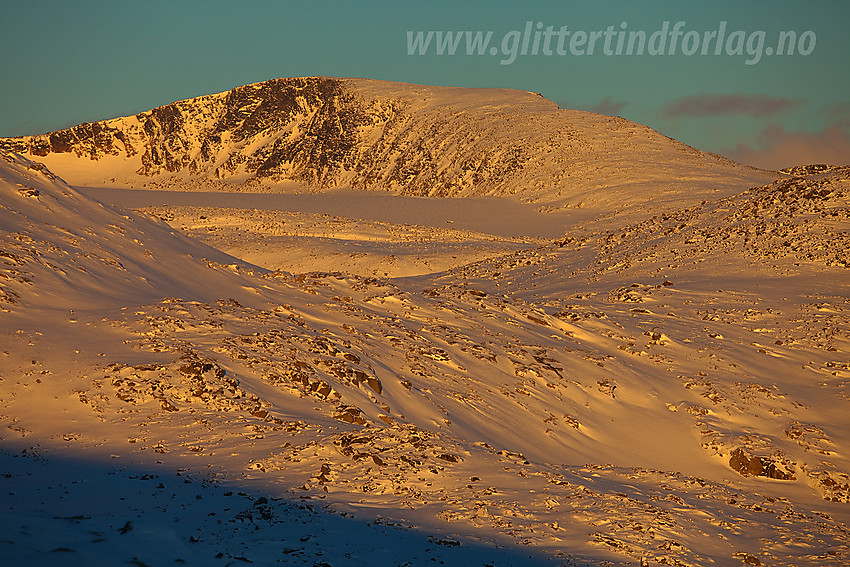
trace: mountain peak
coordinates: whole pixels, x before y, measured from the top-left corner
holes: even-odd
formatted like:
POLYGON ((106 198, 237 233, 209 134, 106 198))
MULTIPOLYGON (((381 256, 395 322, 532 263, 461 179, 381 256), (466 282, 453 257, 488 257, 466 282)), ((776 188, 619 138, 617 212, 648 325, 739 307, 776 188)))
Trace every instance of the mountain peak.
POLYGON ((736 189, 768 180, 774 176, 692 148, 626 119, 563 109, 536 93, 514 90, 423 86, 365 79, 306 77, 275 79, 234 88, 230 91, 179 101, 131 116, 89 123, 46 134, 0 139, 0 148, 38 158, 73 185, 197 189, 279 190, 281 182, 300 184, 313 191, 344 187, 366 190, 383 190, 406 195, 450 197, 499 195, 563 205, 596 189, 625 189, 633 198, 650 183, 662 182, 676 192, 692 192, 693 181, 710 180, 716 187, 732 180, 736 189))

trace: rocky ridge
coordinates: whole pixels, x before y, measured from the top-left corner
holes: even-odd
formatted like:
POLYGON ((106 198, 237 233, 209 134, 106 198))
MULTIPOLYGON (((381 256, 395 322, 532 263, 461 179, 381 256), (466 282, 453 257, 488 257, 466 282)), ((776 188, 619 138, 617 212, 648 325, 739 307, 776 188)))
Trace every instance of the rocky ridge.
POLYGON ((693 192, 695 184, 710 180, 716 188, 732 184, 738 189, 773 179, 776 174, 744 167, 717 156, 701 152, 623 118, 561 109, 538 94, 502 89, 469 89, 421 86, 370 80, 310 77, 279 79, 238 87, 226 92, 180 101, 131 116, 84 124, 48 134, 0 139, 0 149, 17 152, 43 162, 73 185, 195 189, 281 190, 281 182, 300 184, 316 191, 339 187, 390 191, 406 195, 453 197, 476 195, 516 195, 522 199, 580 206, 592 200, 586 192, 603 188, 643 202, 651 197, 639 193, 652 181, 654 195, 693 192))

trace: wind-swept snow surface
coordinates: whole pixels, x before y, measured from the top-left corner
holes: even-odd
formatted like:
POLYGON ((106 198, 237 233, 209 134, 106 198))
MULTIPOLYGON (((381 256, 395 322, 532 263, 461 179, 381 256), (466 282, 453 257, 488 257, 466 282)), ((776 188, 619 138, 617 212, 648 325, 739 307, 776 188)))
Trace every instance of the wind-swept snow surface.
POLYGON ((20 563, 91 562, 92 557, 139 564, 228 564, 234 561, 304 565, 429 565, 434 563, 484 565, 847 565, 850 494, 848 290, 848 169, 797 177, 648 215, 630 224, 596 219, 555 240, 530 242, 446 269, 393 280, 361 276, 351 270, 302 273, 261 270, 187 237, 160 220, 97 203, 26 158, 4 153, 0 165, 0 432, 2 553, 20 563))

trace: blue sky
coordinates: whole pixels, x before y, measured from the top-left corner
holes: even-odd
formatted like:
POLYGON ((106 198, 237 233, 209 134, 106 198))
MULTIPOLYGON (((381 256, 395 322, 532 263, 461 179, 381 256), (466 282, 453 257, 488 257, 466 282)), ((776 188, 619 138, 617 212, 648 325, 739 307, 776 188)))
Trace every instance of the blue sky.
MULTIPOLYGON (((765 167, 817 162, 850 162, 850 33, 850 3, 845 0, 692 2, 688 1, 513 2, 491 1, 454 2, 250 1, 13 1, 0 0, 0 67, 4 85, 0 92, 0 136, 40 133, 95 120, 136 113, 166 103, 276 77, 315 75, 370 78, 439 85, 512 88, 540 92, 563 107, 593 110, 629 118, 699 148, 765 167), (653 36, 668 21, 664 55, 636 54, 606 54, 603 38, 597 40, 593 55, 578 41, 575 54, 568 48, 570 38, 608 29, 653 36), (466 55, 465 37, 455 54, 437 54, 435 35, 425 54, 408 54, 407 32, 494 32, 484 55, 466 55), (538 23, 540 32, 565 30, 562 55, 555 50, 558 36, 550 35, 549 55, 543 54, 542 34, 536 55, 532 53, 538 23), (773 55, 781 32, 795 32, 795 47, 809 54, 773 55), (718 56, 709 38, 706 56, 701 54, 708 32, 716 32, 725 21, 726 39, 718 56), (675 51, 669 54, 672 27, 682 21, 675 51), (527 24, 532 26, 525 55, 519 52, 527 24)), ((613 35, 607 52, 615 52, 617 36, 613 35)))

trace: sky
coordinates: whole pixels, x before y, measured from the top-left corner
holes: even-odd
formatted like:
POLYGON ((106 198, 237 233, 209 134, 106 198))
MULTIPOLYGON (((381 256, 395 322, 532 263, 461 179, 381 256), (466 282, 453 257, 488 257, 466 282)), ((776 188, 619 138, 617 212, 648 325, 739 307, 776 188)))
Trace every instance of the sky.
POLYGON ((850 2, 845 0, 621 1, 433 1, 429 2, 316 0, 307 2, 204 0, 88 1, 0 0, 0 137, 49 132, 86 122, 133 114, 175 101, 278 77, 311 76, 361 77, 434 85, 512 88, 540 93, 560 106, 622 116, 686 143, 752 165, 771 168, 810 163, 850 164, 850 32, 850 2), (480 56, 474 41, 478 31, 482 40, 492 33, 480 56))

